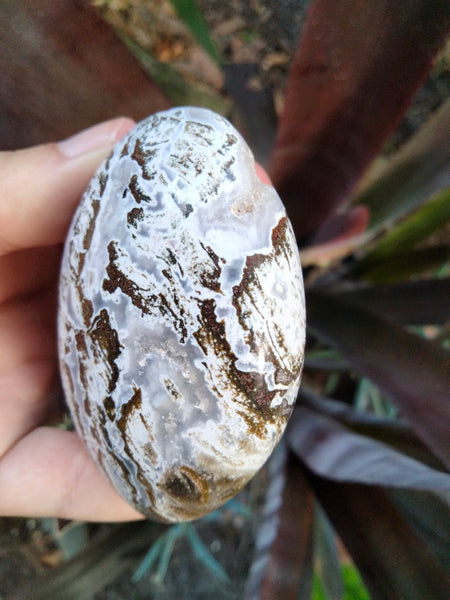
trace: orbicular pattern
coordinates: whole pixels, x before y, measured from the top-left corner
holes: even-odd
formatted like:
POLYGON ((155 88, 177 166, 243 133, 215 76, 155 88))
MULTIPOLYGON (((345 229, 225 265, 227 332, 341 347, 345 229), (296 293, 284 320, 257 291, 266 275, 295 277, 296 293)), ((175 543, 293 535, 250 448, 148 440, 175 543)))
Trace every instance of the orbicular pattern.
POLYGON ((139 124, 117 147, 92 180, 75 215, 66 243, 61 273, 59 319, 60 366, 65 391, 77 428, 97 462, 118 490, 135 507, 149 517, 169 522, 194 519, 216 508, 237 492, 265 462, 284 430, 299 388, 305 333, 304 299, 300 263, 292 229, 277 193, 257 179, 252 154, 236 130, 223 118, 207 110, 187 107, 155 114, 139 124))

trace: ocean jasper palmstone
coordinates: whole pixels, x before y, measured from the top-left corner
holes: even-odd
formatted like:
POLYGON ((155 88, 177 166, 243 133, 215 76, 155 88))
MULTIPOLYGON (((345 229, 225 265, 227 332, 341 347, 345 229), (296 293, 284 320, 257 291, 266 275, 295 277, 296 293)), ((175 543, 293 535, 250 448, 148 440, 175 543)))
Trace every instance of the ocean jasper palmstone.
POLYGON ((94 176, 76 212, 67 237, 61 271, 59 306, 59 341, 60 367, 65 394, 76 426, 94 459, 123 497, 145 516, 169 523, 194 519, 214 510, 239 491, 268 458, 284 431, 298 391, 303 361, 305 330, 304 292, 298 252, 293 232, 279 197, 271 186, 262 184, 256 175, 253 156, 239 133, 223 117, 202 108, 184 107, 157 113, 138 124, 116 147, 94 176))

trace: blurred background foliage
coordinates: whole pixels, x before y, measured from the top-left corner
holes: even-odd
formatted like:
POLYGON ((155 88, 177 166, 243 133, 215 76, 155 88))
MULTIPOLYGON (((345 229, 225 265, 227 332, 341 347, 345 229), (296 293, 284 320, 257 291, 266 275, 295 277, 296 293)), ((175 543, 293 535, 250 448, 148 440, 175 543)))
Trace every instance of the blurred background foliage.
POLYGON ((264 469, 237 499, 198 523, 167 527, 151 523, 107 525, 41 520, 2 519, 0 531, 0 598, 72 600, 150 598, 295 600, 446 600, 450 586, 450 404, 450 227, 450 56, 449 51, 450 5, 436 0, 373 0, 313 1, 237 0, 95 0, 90 4, 74 0, 51 0, 36 13, 37 2, 22 0, 1 5, 0 14, 6 25, 0 36, 5 69, 0 85, 0 131, 3 149, 65 136, 94 122, 123 112, 138 119, 170 105, 194 104, 209 107, 231 118, 265 166, 286 205, 298 238, 306 287, 308 331, 303 384, 287 433, 264 469), (39 88, 29 71, 39 63, 39 88), (7 25, 14 15, 15 34, 7 25))

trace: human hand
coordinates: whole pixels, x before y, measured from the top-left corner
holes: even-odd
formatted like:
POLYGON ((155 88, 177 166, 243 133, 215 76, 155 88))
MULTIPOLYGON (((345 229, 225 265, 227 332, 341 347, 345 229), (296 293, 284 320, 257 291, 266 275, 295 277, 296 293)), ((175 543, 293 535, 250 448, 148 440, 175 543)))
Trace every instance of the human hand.
MULTIPOLYGON (((101 160, 107 156, 116 142, 132 128, 134 121, 123 118, 102 123, 64 142, 39 146, 14 152, 0 152, 0 515, 39 517, 49 516, 80 520, 113 521, 137 519, 142 517, 119 496, 107 479, 98 469, 76 433, 45 425, 58 408, 60 398, 57 363, 56 330, 57 290, 62 243, 79 199, 101 160)), ((263 183, 270 183, 269 178, 258 164, 257 173, 263 183)))
POLYGON ((123 500, 96 466, 76 433, 45 425, 60 400, 57 369, 56 326, 57 286, 62 243, 74 211, 82 193, 99 164, 109 153, 114 145, 135 123, 129 119, 121 118, 100 124, 60 144, 48 144, 14 152, 0 152, 0 516, 49 516, 83 520, 112 521, 136 519, 142 517, 123 500))

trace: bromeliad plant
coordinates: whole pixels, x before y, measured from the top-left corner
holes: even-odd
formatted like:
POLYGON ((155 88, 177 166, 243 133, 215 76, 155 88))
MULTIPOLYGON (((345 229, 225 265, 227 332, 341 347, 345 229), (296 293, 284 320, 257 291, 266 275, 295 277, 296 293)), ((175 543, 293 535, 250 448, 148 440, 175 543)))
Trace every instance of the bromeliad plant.
MULTIPOLYGON (((448 277, 450 252, 442 233, 450 219, 450 128, 450 102, 446 102, 370 183, 355 184, 392 132, 449 28, 450 10, 435 2, 344 2, 332 4, 319 0, 312 2, 288 83, 285 104, 270 165, 271 177, 288 207, 300 243, 305 271, 309 339, 304 382, 286 437, 282 469, 278 465, 267 504, 273 508, 266 516, 266 536, 272 522, 271 539, 260 540, 258 561, 251 574, 246 599, 309 598, 314 529, 317 525, 316 503, 322 506, 357 565, 373 598, 445 598, 449 590, 448 552, 450 437, 450 364, 448 348, 450 281, 448 277), (288 570, 290 578, 279 576, 288 570)), ((340 572, 329 559, 324 580, 330 598, 341 597, 340 572)))
MULTIPOLYGON (((450 101, 445 102, 395 155, 375 161, 402 118, 418 86, 424 81, 450 29, 450 4, 436 0, 343 0, 339 2, 312 0, 292 66, 268 172, 287 207, 298 238, 306 284, 308 336, 303 384, 285 439, 270 462, 266 507, 244 600, 308 600, 313 592, 314 572, 319 573, 323 593, 330 599, 342 598, 343 588, 335 531, 356 564, 373 599, 444 600, 450 588, 448 541, 450 537, 450 375, 449 342, 450 254, 448 240, 450 213, 450 101)), ((143 544, 143 530, 133 525, 126 530, 127 552, 138 534, 140 548, 143 544)), ((72 571, 66 562, 61 578, 86 564, 79 556, 72 571)), ((195 2, 174 3, 180 11, 195 2)), ((158 527, 150 535, 154 540, 162 531, 158 527)), ((190 24, 196 30, 198 12, 190 24)), ((153 111, 166 107, 154 102, 153 111)))

